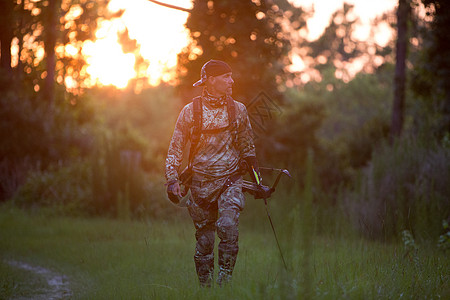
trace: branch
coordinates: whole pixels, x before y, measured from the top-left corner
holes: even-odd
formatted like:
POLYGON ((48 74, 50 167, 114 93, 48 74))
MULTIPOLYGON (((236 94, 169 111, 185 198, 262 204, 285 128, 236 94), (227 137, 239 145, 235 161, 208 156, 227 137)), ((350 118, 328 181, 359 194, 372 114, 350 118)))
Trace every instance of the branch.
POLYGON ((165 3, 159 1, 151 0, 147 0, 149 1, 156 4, 166 7, 174 9, 179 10, 190 13, 191 11, 191 9, 189 9, 173 5, 165 3))

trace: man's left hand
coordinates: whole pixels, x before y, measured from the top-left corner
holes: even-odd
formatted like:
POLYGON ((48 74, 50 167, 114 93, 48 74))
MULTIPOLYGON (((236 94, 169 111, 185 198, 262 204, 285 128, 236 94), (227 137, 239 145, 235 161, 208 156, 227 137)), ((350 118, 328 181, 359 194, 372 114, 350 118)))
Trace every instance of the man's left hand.
POLYGON ((254 195, 255 199, 265 199, 270 198, 270 197, 274 190, 272 188, 262 185, 257 185, 258 189, 254 195))

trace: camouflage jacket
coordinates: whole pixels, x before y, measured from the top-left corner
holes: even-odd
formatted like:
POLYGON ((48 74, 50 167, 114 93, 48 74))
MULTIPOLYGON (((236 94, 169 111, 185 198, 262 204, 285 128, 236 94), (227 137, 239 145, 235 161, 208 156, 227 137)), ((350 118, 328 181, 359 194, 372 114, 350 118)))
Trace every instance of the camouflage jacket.
MULTIPOLYGON (((231 129, 221 130, 213 134, 205 133, 201 134, 193 159, 192 164, 194 175, 198 174, 211 179, 216 179, 233 174, 239 170, 239 162, 241 158, 245 158, 249 156, 256 156, 253 138, 253 133, 245 105, 232 99, 235 106, 236 124, 236 130, 231 129)), ((172 138, 170 144, 166 161, 165 175, 168 182, 177 180, 182 162, 185 152, 187 141, 192 137, 194 120, 193 103, 191 102, 183 108, 177 120, 172 138)), ((202 129, 207 130, 223 128, 229 125, 228 115, 226 101, 225 97, 219 98, 210 97, 205 90, 202 96, 202 129)))

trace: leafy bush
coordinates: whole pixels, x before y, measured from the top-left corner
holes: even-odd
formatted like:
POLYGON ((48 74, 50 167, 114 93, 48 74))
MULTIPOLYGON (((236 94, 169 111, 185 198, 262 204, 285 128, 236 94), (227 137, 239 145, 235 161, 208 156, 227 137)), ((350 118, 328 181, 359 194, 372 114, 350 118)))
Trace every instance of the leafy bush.
POLYGON ((450 214, 450 186, 448 182, 450 175, 450 149, 442 146, 438 143, 431 141, 422 142, 411 138, 404 138, 392 146, 386 145, 373 154, 372 164, 361 172, 361 177, 352 189, 347 192, 343 200, 344 206, 356 226, 367 236, 375 238, 390 238, 396 236, 403 230, 409 230, 417 237, 424 239, 433 239, 439 235, 442 220, 448 218, 450 214))
POLYGON ((25 175, 31 170, 44 170, 52 164, 68 161, 80 156, 85 156, 90 150, 92 143, 90 132, 91 128, 89 108, 85 105, 75 105, 71 104, 63 98, 59 99, 54 105, 49 105, 34 95, 25 92, 21 93, 11 90, 3 93, 0 98, 0 183, 0 201, 10 198, 16 190, 23 183, 25 175))
POLYGON ((133 140, 132 136, 123 135, 110 138, 104 138, 102 142, 97 142, 96 151, 91 159, 92 189, 92 196, 95 200, 94 204, 94 208, 97 214, 112 214, 122 218, 129 218, 131 214, 141 210, 144 202, 148 195, 145 189, 145 183, 144 174, 140 167, 141 159, 141 152, 135 148, 139 143, 133 140), (133 148, 129 149, 122 148, 128 144, 133 148), (128 141, 128 143, 123 144, 124 141, 128 141))
POLYGON ((101 116, 104 122, 104 126, 109 133, 114 132, 119 139, 121 139, 120 143, 125 148, 141 151, 142 155, 142 168, 148 172, 158 172, 163 174, 163 168, 166 155, 177 117, 182 107, 181 101, 174 93, 172 87, 162 86, 154 88, 146 89, 140 95, 121 93, 118 98, 103 94, 104 90, 91 91, 92 96, 95 100, 97 106, 97 114, 101 116))
POLYGON ((450 229, 447 220, 443 220, 442 225, 444 231, 446 231, 442 234, 440 236, 438 240, 438 248, 442 249, 444 251, 450 250, 450 229))
POLYGON ((174 212, 172 205, 165 197, 163 178, 145 173, 135 161, 139 154, 132 151, 120 151, 116 148, 106 148, 106 156, 97 156, 71 163, 66 166, 54 166, 45 171, 37 171, 30 173, 25 182, 18 190, 12 199, 14 204, 27 209, 43 209, 48 210, 53 214, 63 215, 106 216, 124 219, 137 218, 151 218, 166 217, 174 212), (131 159, 126 157, 131 155, 131 159))
POLYGON ((92 194, 88 188, 91 178, 89 172, 88 163, 80 161, 63 167, 59 166, 50 168, 48 171, 37 171, 30 174, 27 179, 24 185, 19 188, 12 201, 19 206, 30 208, 50 208, 55 209, 61 214, 77 215, 78 214, 86 214, 86 212, 92 212, 92 194))
POLYGON ((181 103, 173 94, 173 88, 164 86, 147 90, 138 95, 104 89, 95 89, 75 99, 68 99, 66 93, 59 93, 55 105, 50 106, 43 101, 38 101, 35 96, 26 94, 20 95, 15 90, 0 96, 0 201, 8 199, 14 195, 14 202, 26 207, 48 207, 64 214, 107 215, 121 218, 166 216, 174 213, 173 207, 165 197, 163 169, 165 156, 177 115, 181 108, 181 103))

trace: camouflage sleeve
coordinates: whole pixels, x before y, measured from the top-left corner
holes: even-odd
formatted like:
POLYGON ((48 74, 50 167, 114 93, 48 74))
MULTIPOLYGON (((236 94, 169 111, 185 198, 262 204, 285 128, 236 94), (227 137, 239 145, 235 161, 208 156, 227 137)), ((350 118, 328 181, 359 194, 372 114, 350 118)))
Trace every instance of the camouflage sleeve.
POLYGON ((178 175, 179 169, 182 163, 183 155, 184 150, 188 139, 190 135, 190 125, 192 122, 192 110, 189 104, 183 108, 178 117, 168 151, 165 167, 165 175, 167 182, 172 182, 178 180, 178 175))
POLYGON ((237 140, 237 144, 239 152, 240 152, 241 158, 245 158, 249 156, 256 156, 256 152, 254 144, 254 135, 248 115, 247 110, 244 104, 237 102, 237 124, 238 128, 237 133, 238 133, 237 140))

